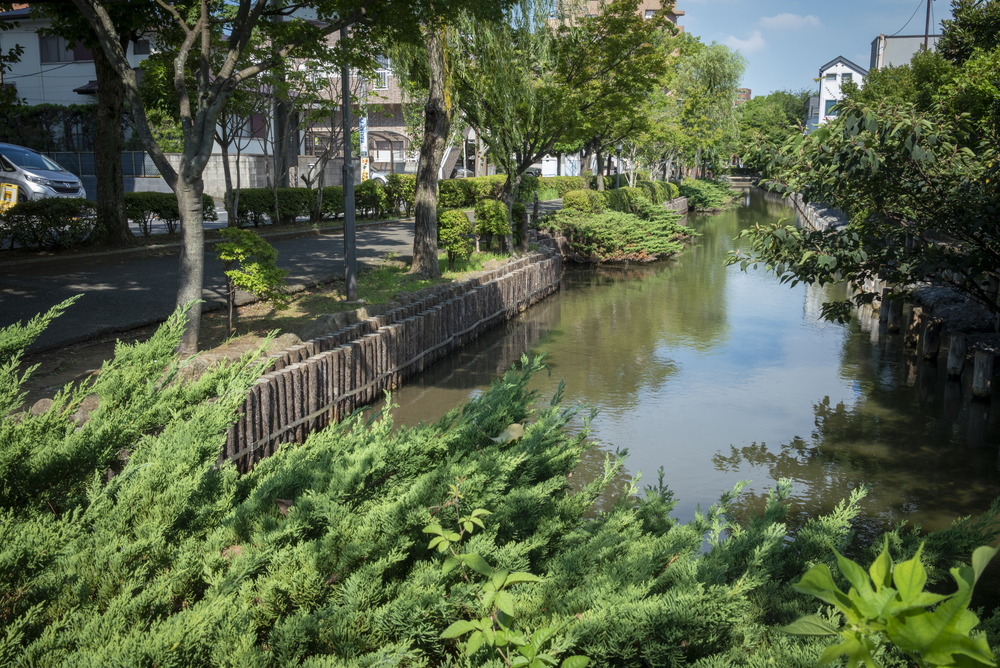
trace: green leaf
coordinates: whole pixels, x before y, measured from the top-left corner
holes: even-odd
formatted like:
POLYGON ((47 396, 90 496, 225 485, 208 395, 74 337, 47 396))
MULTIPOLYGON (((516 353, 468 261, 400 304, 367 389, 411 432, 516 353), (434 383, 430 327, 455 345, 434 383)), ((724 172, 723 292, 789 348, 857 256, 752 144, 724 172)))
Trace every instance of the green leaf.
POLYGON ((482 645, 484 640, 484 632, 476 630, 469 638, 466 645, 466 652, 468 655, 472 655, 476 653, 482 645))
POLYGON ((791 586, 797 591, 814 596, 829 604, 837 606, 843 610, 849 610, 852 606, 851 601, 835 584, 830 569, 824 564, 816 564, 796 583, 791 586))
POLYGON ((880 591, 884 587, 888 586, 892 583, 893 565, 888 546, 888 538, 886 537, 882 551, 869 568, 869 573, 871 578, 875 585, 876 591, 880 591))
POLYGON ((827 620, 815 615, 810 615, 802 617, 791 624, 779 627, 778 630, 784 633, 792 635, 818 636, 835 635, 840 632, 837 628, 830 624, 827 620))
POLYGON ((451 556, 446 558, 442 565, 442 570, 443 574, 446 574, 457 568, 460 562, 456 557, 451 556))
POLYGON ((582 655, 573 655, 575 656, 568 657, 562 662, 561 667, 564 668, 586 668, 590 663, 590 658, 582 655))
POLYGON ((493 569, 483 557, 475 553, 465 553, 457 556, 463 563, 478 573, 486 577, 492 577, 494 573, 493 569))
POLYGON ((994 548, 987 546, 982 546, 977 548, 973 553, 972 560, 972 566, 975 576, 976 583, 989 562, 1000 552, 1000 546, 994 548))
POLYGON ((837 559, 838 567, 841 572, 847 579, 853 588, 861 594, 872 593, 871 583, 865 570, 854 561, 843 556, 838 551, 834 550, 837 559))
POLYGON ((453 623, 441 634, 441 638, 453 638, 458 637, 476 629, 476 625, 472 622, 467 620, 461 620, 453 623))
POLYGON ((528 572, 516 572, 507 576, 504 583, 504 587, 519 583, 534 583, 541 582, 541 578, 528 572))
POLYGON ((509 593, 505 591, 499 591, 495 599, 495 604, 498 609, 513 618, 514 612, 513 601, 509 593))
POLYGON ((893 581, 904 604, 908 603, 922 593, 927 580, 927 575, 920 559, 923 548, 922 542, 914 557, 895 566, 893 573, 893 581))

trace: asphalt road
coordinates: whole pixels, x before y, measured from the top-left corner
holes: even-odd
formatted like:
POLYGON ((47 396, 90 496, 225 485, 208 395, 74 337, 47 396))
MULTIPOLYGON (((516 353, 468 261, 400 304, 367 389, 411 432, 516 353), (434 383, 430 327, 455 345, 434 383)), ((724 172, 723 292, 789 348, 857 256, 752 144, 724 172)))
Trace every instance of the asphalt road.
MULTIPOLYGON (((42 260, 10 261, 0 251, 0 327, 26 320, 73 295, 82 295, 73 307, 51 325, 30 349, 40 351, 90 339, 103 334, 120 332, 164 320, 174 309, 178 278, 178 256, 176 251, 165 255, 140 257, 128 252, 115 252, 74 257, 56 256, 42 260)), ((333 230, 328 233, 271 241, 279 254, 279 265, 289 271, 288 284, 315 284, 344 274, 343 231, 333 230)), ((391 253, 402 259, 408 259, 412 252, 413 227, 412 221, 357 228, 357 253, 359 264, 373 266, 391 253)), ((211 252, 207 252, 204 295, 208 309, 224 303, 224 278, 221 265, 211 252)))

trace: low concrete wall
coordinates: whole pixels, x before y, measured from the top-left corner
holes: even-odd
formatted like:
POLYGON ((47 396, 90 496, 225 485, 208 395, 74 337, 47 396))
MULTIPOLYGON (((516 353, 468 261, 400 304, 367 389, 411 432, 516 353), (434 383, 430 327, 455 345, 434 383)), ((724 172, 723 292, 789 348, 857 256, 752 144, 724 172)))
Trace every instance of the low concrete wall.
POLYGON ((406 377, 419 373, 426 367, 559 289, 562 275, 562 258, 550 244, 543 244, 543 250, 517 260, 465 282, 445 287, 411 302, 298 345, 273 356, 273 368, 252 386, 238 420, 230 429, 221 458, 233 461, 243 472, 287 442, 302 443, 308 434, 351 414, 357 408, 378 401, 386 390, 397 388, 406 377))
POLYGON ((814 203, 805 203, 801 195, 795 194, 789 198, 805 223, 813 230, 820 230, 838 229, 847 225, 846 215, 841 210, 814 203))

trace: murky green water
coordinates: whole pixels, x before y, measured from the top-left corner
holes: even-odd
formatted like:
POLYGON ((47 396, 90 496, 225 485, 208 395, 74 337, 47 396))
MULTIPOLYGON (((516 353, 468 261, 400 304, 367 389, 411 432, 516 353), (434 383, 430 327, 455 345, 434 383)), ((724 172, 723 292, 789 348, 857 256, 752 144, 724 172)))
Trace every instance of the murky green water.
MULTIPOLYGON (((570 270, 561 292, 414 381, 396 395, 396 419, 404 424, 434 419, 477 392, 525 351, 547 354, 553 373, 535 380, 546 398, 562 378, 566 383, 566 401, 597 408, 592 434, 606 449, 629 449, 629 469, 654 483, 659 467, 679 500, 677 515, 688 519, 698 505, 706 507, 740 480, 750 481, 741 504, 752 507, 777 478, 792 479, 796 512, 827 511, 859 485, 872 488, 865 505, 871 524, 883 527, 904 518, 930 529, 944 526, 957 516, 978 513, 1000 494, 998 410, 963 400, 968 388, 945 380, 943 369, 907 361, 897 336, 874 336, 856 323, 845 327, 817 319, 824 292, 807 286, 788 288, 763 271, 746 273, 722 264, 739 231, 750 224, 794 216, 781 202, 752 192, 745 207, 715 216, 691 217, 690 223, 703 236, 672 263, 570 270)), ((580 475, 599 463, 585 461, 580 475)))

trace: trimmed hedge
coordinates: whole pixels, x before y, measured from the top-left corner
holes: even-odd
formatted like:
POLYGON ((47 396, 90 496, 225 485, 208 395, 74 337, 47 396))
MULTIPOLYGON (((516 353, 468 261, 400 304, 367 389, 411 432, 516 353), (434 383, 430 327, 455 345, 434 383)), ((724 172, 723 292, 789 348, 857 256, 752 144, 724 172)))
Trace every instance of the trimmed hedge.
POLYGON ((389 210, 389 197, 385 188, 379 180, 370 179, 361 183, 355 187, 355 211, 360 215, 373 218, 383 218, 389 210))
MULTIPOLYGON (((150 236, 153 221, 159 219, 165 224, 169 233, 174 233, 178 230, 180 219, 179 209, 175 193, 151 192, 130 192, 125 194, 125 208, 127 217, 138 225, 142 234, 146 236, 150 236)), ((211 195, 203 194, 202 199, 203 220, 212 221, 218 220, 214 200, 211 195)))
POLYGON ((470 257, 472 250, 472 242, 473 226, 465 212, 457 209, 441 210, 438 216, 438 247, 447 253, 449 269, 454 270, 456 259, 470 257))
POLYGON ((636 214, 640 213, 645 206, 652 204, 652 200, 648 196, 644 189, 637 187, 623 187, 606 191, 607 201, 607 209, 614 211, 636 214))
POLYGON ((572 209, 590 213, 596 213, 603 212, 607 207, 607 193, 603 192, 586 189, 580 189, 567 192, 563 196, 563 208, 572 209))
POLYGON ((485 240, 485 244, 488 249, 494 238, 504 238, 511 233, 508 208, 502 201, 487 199, 477 203, 475 209, 476 233, 485 240))
POLYGON ((566 193, 576 190, 584 190, 588 189, 588 178, 581 176, 555 176, 551 177, 542 177, 538 178, 538 188, 554 188, 558 193, 560 198, 564 197, 566 193))
POLYGON ((239 190, 239 199, 237 219, 238 225, 242 227, 252 223, 256 227, 269 220, 274 224, 292 224, 299 216, 308 216, 312 207, 313 190, 305 188, 244 188, 239 190))
POLYGON ((47 198, 35 200, 30 200, 18 203, 2 214, 0 218, 0 239, 9 238, 11 249, 16 244, 22 248, 39 249, 67 248, 80 245, 91 239, 96 226, 95 209, 94 203, 82 198, 47 198))
POLYGON ((393 173, 388 175, 386 189, 390 207, 393 211, 400 212, 405 212, 405 216, 410 216, 413 208, 415 195, 416 183, 416 175, 408 174, 397 174, 393 173))
POLYGON ((325 218, 336 219, 344 213, 344 194, 342 186, 327 186, 323 188, 323 194, 321 212, 325 218))
POLYGON ((439 206, 448 208, 471 207, 484 200, 490 199, 499 200, 503 192, 503 187, 507 177, 502 175, 496 175, 456 179, 448 179, 439 181, 439 206))

